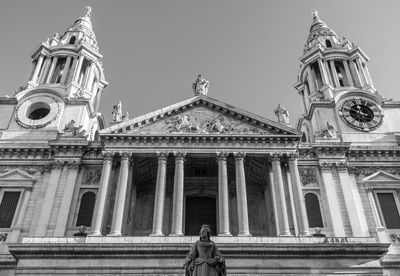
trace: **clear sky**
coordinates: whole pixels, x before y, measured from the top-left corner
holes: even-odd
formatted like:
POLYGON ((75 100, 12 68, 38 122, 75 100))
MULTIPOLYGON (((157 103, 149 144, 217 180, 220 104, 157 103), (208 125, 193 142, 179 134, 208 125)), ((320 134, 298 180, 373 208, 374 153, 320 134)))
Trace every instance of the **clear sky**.
POLYGON ((278 0, 274 1, 214 0, 193 1, 185 0, 123 0, 116 1, 72 0, 66 1, 44 0, 0 0, 0 95, 11 94, 20 86, 26 83, 31 67, 30 53, 40 43, 57 32, 62 33, 83 13, 85 6, 92 6, 92 20, 103 60, 107 82, 111 83, 105 90, 100 110, 108 123, 111 119, 112 105, 118 100, 123 100, 123 112, 128 111, 132 118, 193 96, 191 85, 199 72, 210 82, 209 96, 276 121, 273 110, 280 102, 289 110, 293 125, 301 112, 300 97, 292 86, 296 80, 303 48, 312 19, 311 13, 314 9, 318 10, 321 19, 340 36, 345 36, 360 46, 370 58, 369 69, 376 88, 386 97, 399 100, 400 58, 399 30, 400 22, 400 0, 375 1, 359 0, 337 0, 333 1, 313 0, 278 0))

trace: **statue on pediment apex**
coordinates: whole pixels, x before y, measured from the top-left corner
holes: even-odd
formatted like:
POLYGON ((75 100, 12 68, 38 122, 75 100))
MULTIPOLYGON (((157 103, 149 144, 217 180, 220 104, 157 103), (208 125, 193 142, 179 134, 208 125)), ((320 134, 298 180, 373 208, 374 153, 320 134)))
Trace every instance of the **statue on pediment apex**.
POLYGON ((205 80, 202 76, 202 74, 199 74, 196 80, 192 85, 192 86, 194 93, 196 96, 201 95, 207 95, 209 86, 209 81, 205 80))
POLYGON ((274 111, 275 114, 278 118, 278 123, 286 125, 290 125, 290 122, 289 113, 286 108, 284 108, 280 103, 277 108, 274 111))

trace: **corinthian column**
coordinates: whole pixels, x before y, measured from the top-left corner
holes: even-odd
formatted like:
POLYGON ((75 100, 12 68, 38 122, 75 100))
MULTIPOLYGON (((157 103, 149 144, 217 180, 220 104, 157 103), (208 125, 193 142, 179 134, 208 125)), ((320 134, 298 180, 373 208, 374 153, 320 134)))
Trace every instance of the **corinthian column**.
POLYGON ((218 187, 219 209, 218 207, 219 213, 219 236, 231 236, 229 228, 229 206, 228 187, 227 164, 226 159, 228 155, 227 153, 219 152, 217 153, 218 171, 218 187))
POLYGON ((278 206, 280 218, 279 219, 279 224, 280 236, 290 236, 291 234, 289 230, 288 214, 287 211, 285 195, 281 168, 280 155, 278 154, 272 154, 272 166, 274 183, 276 188, 276 195, 279 206, 278 206))
POLYGON ((92 231, 94 232, 91 234, 94 236, 101 236, 102 224, 103 223, 106 201, 107 194, 112 163, 112 154, 107 153, 103 155, 103 165, 98 196, 96 204, 92 231))
POLYGON ((297 158, 297 154, 291 154, 289 160, 289 166, 291 178, 293 189, 294 201, 299 232, 300 235, 310 235, 309 229, 309 225, 306 211, 304 199, 302 191, 300 177, 298 169, 297 158))
POLYGON ((238 221, 239 231, 238 236, 250 236, 248 218, 247 198, 246 187, 245 177, 244 164, 244 159, 245 153, 234 153, 235 159, 236 183, 237 203, 238 221))
POLYGON ((163 218, 164 210, 165 195, 166 185, 166 169, 168 154, 167 152, 158 152, 158 166, 157 177, 155 197, 154 210, 153 223, 153 227, 152 231, 151 236, 163 236, 162 229, 163 218))
POLYGON ((171 236, 182 236, 183 234, 182 230, 183 216, 183 203, 184 181, 184 169, 185 153, 179 152, 175 152, 175 165, 174 184, 173 199, 172 222, 172 229, 171 236))
POLYGON ((127 189, 129 169, 129 164, 131 156, 124 152, 121 156, 121 162, 117 188, 115 201, 113 215, 112 224, 111 229, 110 236, 120 236, 123 234, 121 233, 122 227, 123 217, 125 204, 125 200, 127 195, 127 189))

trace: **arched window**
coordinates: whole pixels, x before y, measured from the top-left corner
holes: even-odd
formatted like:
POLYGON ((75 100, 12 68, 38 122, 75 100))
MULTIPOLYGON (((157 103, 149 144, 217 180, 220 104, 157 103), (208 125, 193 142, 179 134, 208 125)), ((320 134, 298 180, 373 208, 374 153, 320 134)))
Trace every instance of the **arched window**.
POLYGON ((82 225, 90 228, 92 219, 94 208, 96 198, 96 194, 92 192, 86 192, 82 195, 80 205, 76 226, 80 226, 82 225))
POLYGON ((75 44, 76 38, 77 37, 73 36, 70 38, 69 44, 73 44, 71 45, 75 44))
POLYGON ((304 132, 302 133, 301 142, 307 142, 307 140, 306 133, 304 132))
POLYGON ((316 227, 324 227, 323 224, 320 207, 318 197, 313 193, 307 193, 305 196, 305 202, 309 224, 310 229, 311 228, 316 227))
POLYGON ((332 48, 332 46, 331 41, 327 39, 325 42, 326 43, 326 47, 328 48, 332 48))

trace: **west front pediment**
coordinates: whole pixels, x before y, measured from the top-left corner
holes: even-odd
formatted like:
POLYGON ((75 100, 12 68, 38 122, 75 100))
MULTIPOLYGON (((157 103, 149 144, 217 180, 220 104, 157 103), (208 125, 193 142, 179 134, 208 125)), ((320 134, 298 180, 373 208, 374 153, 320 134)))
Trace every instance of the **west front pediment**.
POLYGON ((157 135, 155 136, 171 135, 219 136, 224 135, 238 135, 249 136, 259 135, 263 136, 274 135, 284 136, 289 135, 299 135, 298 131, 275 122, 205 96, 197 96, 195 97, 130 120, 116 124, 100 131, 101 135, 120 134, 139 136, 143 135, 145 136, 157 135))

